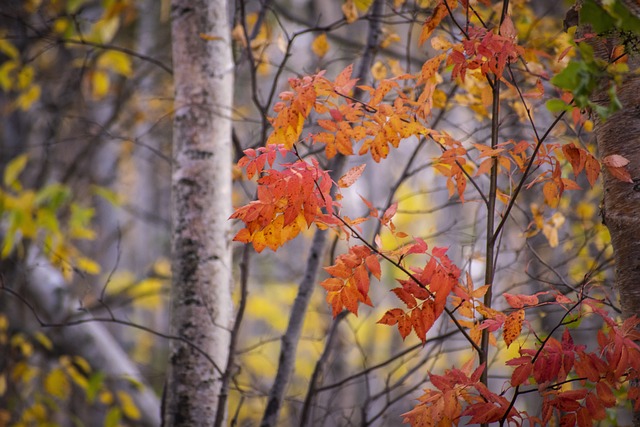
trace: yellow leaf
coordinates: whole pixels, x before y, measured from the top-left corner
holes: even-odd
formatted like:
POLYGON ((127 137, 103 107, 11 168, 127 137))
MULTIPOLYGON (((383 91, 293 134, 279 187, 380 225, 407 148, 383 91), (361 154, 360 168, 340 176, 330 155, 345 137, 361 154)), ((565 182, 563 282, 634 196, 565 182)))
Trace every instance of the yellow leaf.
POLYGON ((40 98, 41 90, 39 85, 34 84, 27 90, 21 93, 17 99, 16 102, 17 107, 24 111, 28 111, 34 103, 40 98))
POLYGON ((19 176, 26 166, 28 159, 27 154, 23 154, 10 161, 5 170, 3 179, 5 187, 11 187, 20 192, 21 187, 18 181, 19 176))
POLYGON ((347 22, 347 23, 351 23, 355 22, 358 18, 358 12, 354 0, 346 0, 342 6, 342 10, 344 15, 347 22))
POLYGON ((4 373, 0 375, 0 397, 4 395, 6 391, 7 385, 6 376, 4 373))
POLYGON ((25 89, 32 83, 34 75, 34 69, 30 66, 26 65, 18 72, 17 79, 17 89, 25 89))
POLYGON ((162 289, 165 285, 165 281, 157 278, 148 278, 141 281, 127 291, 128 295, 135 299, 134 303, 139 306, 151 309, 159 306, 161 302, 161 297, 162 289))
POLYGON ((91 367, 89 363, 85 359, 80 356, 74 356, 73 358, 73 362, 74 362, 76 366, 80 367, 85 374, 88 375, 91 373, 91 367))
POLYGON ((319 57, 321 58, 325 56, 329 49, 329 45, 328 43, 326 34, 322 33, 312 42, 311 47, 312 51, 319 57))
POLYGON ((62 400, 66 400, 68 397, 71 389, 69 380, 63 371, 59 368, 55 368, 47 375, 44 381, 44 388, 49 394, 62 400))
POLYGON ((94 275, 99 274, 101 270, 101 266, 97 263, 89 258, 83 257, 77 257, 76 264, 78 268, 86 273, 94 275))
POLYGON ((117 392, 118 399, 120 402, 121 408, 125 416, 130 419, 135 420, 140 419, 140 412, 133 401, 130 395, 125 392, 119 389, 117 392))
POLYGON ((4 91, 8 91, 12 89, 14 84, 15 76, 15 70, 17 70, 19 65, 17 61, 5 61, 0 67, 0 86, 4 91))
POLYGON ((102 391, 99 395, 99 400, 102 404, 106 405, 110 405, 113 401, 113 396, 111 392, 107 391, 102 391))
POLYGON ((104 97, 108 92, 110 84, 109 76, 106 71, 99 70, 95 70, 92 75, 92 94, 95 99, 100 99, 104 97))
POLYGON ((168 258, 162 257, 155 262, 153 266, 153 272, 161 277, 167 278, 171 277, 171 263, 168 258))
POLYGON ((108 70, 126 77, 129 77, 133 74, 130 56, 122 52, 112 50, 108 50, 101 54, 97 61, 97 67, 104 71, 108 70))
POLYGON ((373 2, 373 0, 355 0, 354 2, 357 9, 362 12, 366 12, 369 8, 373 2))
POLYGON ((371 69, 371 73, 374 79, 377 80, 382 80, 386 78, 387 76, 387 70, 385 65, 380 61, 376 61, 372 67, 371 69))
POLYGON ((34 338, 44 347, 48 350, 50 351, 53 349, 53 345, 51 341, 46 335, 39 331, 34 334, 34 338))
POLYGON ((0 38, 0 51, 10 58, 15 59, 19 57, 19 52, 17 48, 10 42, 5 38, 3 37, 4 38, 0 38))

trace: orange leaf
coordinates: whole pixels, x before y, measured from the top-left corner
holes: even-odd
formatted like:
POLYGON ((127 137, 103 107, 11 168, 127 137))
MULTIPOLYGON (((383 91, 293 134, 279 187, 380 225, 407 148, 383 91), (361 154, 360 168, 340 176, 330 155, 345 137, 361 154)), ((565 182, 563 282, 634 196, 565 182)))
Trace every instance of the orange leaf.
POLYGON ((585 163, 585 167, 587 178, 591 186, 593 187, 600 173, 601 169, 600 163, 597 160, 597 159, 590 154, 588 154, 585 163))
POLYGON ((365 260, 366 265, 371 274, 379 280, 380 280, 381 276, 381 272, 380 263, 378 259, 377 255, 373 254, 366 257, 365 260))
POLYGON ((559 201, 559 197, 560 195, 559 190, 557 184, 553 181, 547 181, 543 187, 543 194, 545 199, 545 203, 554 209, 556 207, 559 201))
POLYGON ((508 315, 504 323, 503 330, 503 337, 506 344, 508 348, 513 341, 518 338, 521 332, 522 328, 522 324, 525 317, 525 313, 523 309, 520 309, 508 315))
POLYGON ((366 167, 366 164, 361 164, 363 165, 356 166, 352 168, 339 179, 338 184, 339 188, 346 188, 352 185, 362 174, 366 167))
POLYGON ((434 30, 440 23, 448 14, 447 4, 451 10, 457 7, 457 0, 441 0, 440 1, 433 11, 432 14, 425 22, 422 29, 419 40, 420 47, 430 36, 434 30), (448 3, 445 5, 445 1, 448 3))
POLYGON ((446 54, 444 53, 430 59, 423 64, 420 77, 420 83, 425 82, 435 76, 440 65, 442 61, 446 58, 446 54))
POLYGON ((397 308, 387 311, 383 316, 377 323, 379 324, 383 324, 392 326, 398 323, 398 319, 404 316, 404 310, 397 308))

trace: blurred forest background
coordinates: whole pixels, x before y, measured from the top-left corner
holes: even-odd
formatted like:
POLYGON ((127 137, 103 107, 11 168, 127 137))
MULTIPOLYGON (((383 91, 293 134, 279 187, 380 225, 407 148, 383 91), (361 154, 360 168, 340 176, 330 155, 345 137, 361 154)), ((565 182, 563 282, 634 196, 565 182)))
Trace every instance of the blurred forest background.
MULTIPOLYGON (((118 426, 158 426, 170 339, 168 296, 171 273, 171 192, 173 89, 169 0, 7 0, 0 2, 0 214, 0 425, 118 426)), ((287 78, 326 70, 331 79, 351 63, 361 83, 375 86, 380 79, 418 71, 434 50, 429 46, 416 47, 420 28, 436 2, 428 0, 403 1, 239 0, 228 5, 235 64, 234 106, 232 111, 234 162, 240 158, 244 149, 263 145, 271 129, 267 119, 280 92, 287 89, 287 78)), ((308 425, 393 426, 411 409, 431 370, 442 370, 469 360, 471 349, 449 322, 441 321, 433 328, 424 347, 413 335, 403 341, 394 328, 375 323, 392 304, 393 271, 383 269, 383 283, 372 286, 376 308, 362 307, 358 316, 341 314, 334 320, 323 289, 316 286, 304 316, 293 377, 288 387, 279 425, 297 425, 303 413, 308 425)), ((500 240, 495 293, 558 289, 568 294, 576 282, 602 283, 611 278, 612 252, 597 210, 602 196, 582 179, 582 190, 566 193, 555 209, 546 208, 540 191, 523 193, 500 240)), ((244 245, 234 244, 234 307, 243 306, 228 405, 228 423, 241 426, 259 424, 277 368, 281 341, 305 269, 314 231, 310 229, 276 253, 267 250, 258 255, 244 245)), ((398 201, 397 227, 434 245, 450 247, 448 255, 480 283, 484 276, 483 226, 486 214, 471 192, 465 204, 450 196, 444 179, 427 166, 441 149, 409 140, 379 165, 367 157, 348 159, 346 169, 367 159, 371 164, 343 202, 345 215, 360 216, 367 210, 357 195, 362 195, 382 209, 398 201)), ((465 86, 449 83, 438 86, 431 123, 465 143, 484 143, 490 134, 488 105, 476 80, 470 78, 465 86)), ((511 1, 516 25, 530 25, 530 33, 521 35, 553 61, 570 44, 561 22, 568 5, 558 1, 511 1)), ((505 141, 531 138, 516 98, 506 102, 502 126, 505 141)), ((578 140, 586 147, 594 144, 586 130, 567 117, 552 133, 557 143, 578 140)), ((256 187, 235 167, 233 201, 235 208, 252 199, 256 187)), ((554 324, 562 313, 542 307, 535 321, 540 331, 554 324)), ((331 236, 321 261, 326 266, 344 249, 344 242, 331 236)), ((544 100, 531 101, 539 124, 554 119, 543 107, 544 100)), ((582 325, 582 339, 587 343, 600 324, 582 325)), ((523 403, 534 413, 540 402, 529 396, 523 403)), ((498 375, 491 379, 498 390, 505 379, 498 375)), ((319 150, 303 144, 304 156, 319 150)), ((394 236, 382 234, 382 240, 392 245, 394 236)), ((453 23, 445 21, 444 28, 454 34, 453 23)))

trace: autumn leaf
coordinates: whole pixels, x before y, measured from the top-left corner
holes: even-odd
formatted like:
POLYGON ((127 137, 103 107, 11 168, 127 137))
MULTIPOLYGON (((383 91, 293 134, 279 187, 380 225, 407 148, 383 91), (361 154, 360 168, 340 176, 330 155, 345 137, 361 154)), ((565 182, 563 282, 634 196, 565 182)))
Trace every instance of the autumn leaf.
POLYGON ((503 330, 503 337, 506 344, 508 348, 515 339, 517 339, 521 332, 522 328, 522 324, 525 317, 525 313, 523 309, 519 309, 509 314, 506 319, 504 323, 503 330))
POLYGON ((327 39, 326 33, 322 33, 317 37, 314 40, 311 45, 311 48, 314 54, 321 58, 325 56, 329 49, 329 45, 327 39))
POLYGON ((500 34, 514 41, 517 39, 517 31, 511 18, 509 15, 506 15, 500 27, 500 34))
POLYGON ((629 164, 629 160, 622 156, 615 154, 604 157, 602 162, 607 168, 613 177, 614 177, 621 181, 630 183, 634 182, 629 172, 625 167, 629 164))
POLYGON ((341 8, 347 23, 351 23, 355 22, 358 18, 358 12, 356 4, 354 0, 345 0, 341 8))
POLYGON ((600 164, 596 158, 588 153, 585 162, 585 169, 588 181, 593 188, 597 179, 600 173, 601 169, 600 164))
POLYGON ((366 163, 352 168, 339 179, 338 184, 339 188, 347 188, 351 186, 362 174, 366 167, 366 163))
POLYGON ((440 0, 434 9, 431 15, 427 19, 423 25, 419 40, 419 45, 421 46, 428 40, 432 33, 435 29, 440 23, 448 14, 448 8, 452 10, 457 8, 458 0, 440 0))

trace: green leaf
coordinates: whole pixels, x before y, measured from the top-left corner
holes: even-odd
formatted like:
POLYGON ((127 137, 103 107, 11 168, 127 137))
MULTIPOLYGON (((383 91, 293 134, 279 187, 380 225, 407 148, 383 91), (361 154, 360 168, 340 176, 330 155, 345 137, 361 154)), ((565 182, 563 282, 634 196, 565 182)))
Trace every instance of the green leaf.
POLYGON ((582 63, 578 62, 570 62, 564 70, 557 74, 551 79, 551 83, 556 86, 560 88, 565 90, 572 91, 578 87, 579 81, 579 74, 582 69, 582 63))
POLYGON ((87 403, 92 403, 103 385, 104 377, 105 376, 103 372, 95 372, 89 377, 88 386, 86 392, 86 397, 87 403))
POLYGON ((549 111, 553 113, 559 113, 563 111, 569 111, 572 107, 568 106, 565 102, 560 99, 556 98, 554 98, 546 102, 546 106, 549 111))
POLYGON ((585 0, 579 12, 579 21, 581 25, 589 24, 595 33, 603 33, 615 28, 615 21, 603 7, 599 5, 593 0, 585 0))
POLYGON ((614 4, 612 9, 614 14, 619 20, 619 27, 624 30, 630 31, 636 34, 640 34, 640 19, 631 11, 620 1, 616 1, 614 4))
POLYGON ((104 425, 104 427, 116 427, 118 426, 121 419, 121 410, 117 407, 112 407, 108 412, 105 418, 104 425))
POLYGON ((46 203, 49 210, 56 211, 71 197, 71 193, 68 187, 58 183, 54 183, 48 185, 37 192, 35 202, 36 206, 41 206, 46 203))

